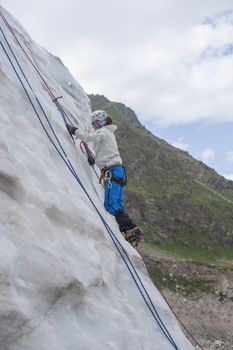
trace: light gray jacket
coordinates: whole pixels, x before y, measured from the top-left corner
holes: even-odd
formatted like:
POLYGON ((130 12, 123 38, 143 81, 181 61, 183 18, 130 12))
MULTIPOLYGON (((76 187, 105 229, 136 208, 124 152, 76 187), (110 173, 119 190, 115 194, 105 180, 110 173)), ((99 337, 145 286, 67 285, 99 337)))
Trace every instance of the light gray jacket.
POLYGON ((96 165, 101 169, 105 167, 108 167, 115 164, 122 164, 122 160, 120 156, 116 140, 114 133, 117 128, 118 127, 112 124, 110 125, 104 126, 101 128, 96 130, 91 133, 82 131, 78 128, 75 133, 75 137, 85 142, 92 142, 95 153, 96 160, 96 165))

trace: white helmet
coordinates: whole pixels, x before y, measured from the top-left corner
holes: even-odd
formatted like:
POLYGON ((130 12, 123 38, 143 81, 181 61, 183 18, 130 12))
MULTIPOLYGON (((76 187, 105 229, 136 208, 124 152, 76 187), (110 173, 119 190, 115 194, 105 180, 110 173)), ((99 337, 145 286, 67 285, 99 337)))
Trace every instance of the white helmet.
POLYGON ((91 115, 91 123, 92 123, 97 120, 102 121, 104 121, 108 116, 106 112, 102 110, 96 110, 98 111, 94 111, 91 115))

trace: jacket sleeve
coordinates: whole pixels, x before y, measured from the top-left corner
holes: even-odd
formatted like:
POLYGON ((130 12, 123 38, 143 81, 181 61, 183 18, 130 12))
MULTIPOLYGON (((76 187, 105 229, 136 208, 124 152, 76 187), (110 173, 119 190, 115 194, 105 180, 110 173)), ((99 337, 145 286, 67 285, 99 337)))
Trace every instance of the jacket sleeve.
POLYGON ((82 141, 86 142, 90 142, 97 143, 103 140, 104 138, 104 134, 100 129, 92 133, 88 132, 81 131, 80 129, 77 129, 75 133, 75 138, 79 138, 82 141))

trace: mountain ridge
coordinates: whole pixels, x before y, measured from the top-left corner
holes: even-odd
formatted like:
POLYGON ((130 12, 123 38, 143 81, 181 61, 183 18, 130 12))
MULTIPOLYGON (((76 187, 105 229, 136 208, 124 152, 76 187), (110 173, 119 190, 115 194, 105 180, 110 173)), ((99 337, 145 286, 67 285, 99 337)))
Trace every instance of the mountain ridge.
POLYGON ((121 103, 109 101, 104 95, 89 95, 93 109, 104 109, 112 116, 114 121, 118 126, 116 134, 121 154, 129 176, 129 183, 126 192, 126 202, 130 213, 142 226, 145 231, 147 240, 154 242, 161 242, 165 240, 179 241, 186 245, 195 245, 203 249, 219 245, 233 245, 233 181, 227 180, 202 162, 195 159, 185 151, 178 149, 159 138, 142 126, 133 110, 121 103))

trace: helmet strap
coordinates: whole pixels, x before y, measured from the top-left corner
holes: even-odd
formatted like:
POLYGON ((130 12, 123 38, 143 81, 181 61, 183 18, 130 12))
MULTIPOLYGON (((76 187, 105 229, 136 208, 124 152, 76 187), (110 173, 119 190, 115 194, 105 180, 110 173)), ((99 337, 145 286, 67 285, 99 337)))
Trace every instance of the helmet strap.
POLYGON ((106 122, 104 119, 104 121, 98 120, 94 120, 96 121, 93 121, 92 125, 93 123, 96 128, 100 128, 104 126, 106 122))

